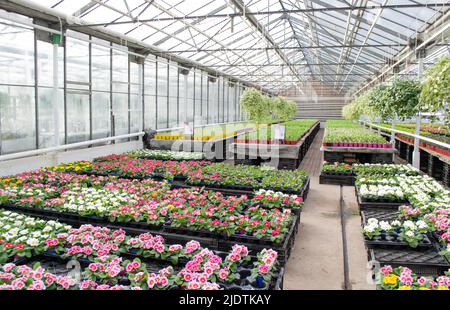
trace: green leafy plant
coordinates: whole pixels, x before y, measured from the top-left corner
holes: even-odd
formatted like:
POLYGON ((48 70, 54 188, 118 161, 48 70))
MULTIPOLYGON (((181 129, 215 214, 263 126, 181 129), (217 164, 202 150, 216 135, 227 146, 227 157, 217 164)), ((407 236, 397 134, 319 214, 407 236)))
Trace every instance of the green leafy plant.
POLYGON ((395 80, 391 85, 386 87, 382 97, 384 101, 385 110, 386 114, 383 116, 391 117, 395 112, 398 117, 403 118, 410 118, 416 115, 419 111, 419 98, 421 89, 420 82, 415 80, 395 80))
MULTIPOLYGON (((420 96, 421 109, 425 111, 434 112, 443 110, 449 114, 450 110, 448 103, 450 100, 450 56, 447 55, 440 59, 436 64, 429 68, 426 75, 426 79, 423 84, 420 96)), ((448 115, 446 119, 449 119, 448 115)))
POLYGON ((243 94, 241 100, 242 109, 246 112, 251 120, 258 124, 259 124, 271 117, 270 116, 271 108, 269 105, 270 103, 267 99, 261 92, 255 89, 247 89, 243 94))

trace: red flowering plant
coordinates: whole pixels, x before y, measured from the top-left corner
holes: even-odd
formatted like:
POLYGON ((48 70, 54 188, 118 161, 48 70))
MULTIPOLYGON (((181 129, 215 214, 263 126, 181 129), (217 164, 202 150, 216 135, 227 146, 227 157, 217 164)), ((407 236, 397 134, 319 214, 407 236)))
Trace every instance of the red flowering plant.
POLYGON ((206 230, 212 232, 223 233, 230 235, 234 233, 236 229, 235 220, 239 214, 243 209, 245 197, 238 198, 233 196, 229 197, 225 197, 219 193, 201 191, 195 190, 183 190, 173 191, 173 196, 166 200, 169 210, 171 221, 171 226, 176 227, 185 227, 192 228, 196 230, 206 230))
POLYGON ((275 209, 268 210, 260 207, 251 207, 248 211, 249 217, 240 217, 239 222, 239 228, 258 238, 265 238, 277 243, 282 242, 289 230, 289 225, 292 223, 293 217, 290 209, 285 209, 282 211, 275 209))
POLYGON ((186 175, 190 172, 199 169, 209 162, 188 161, 190 162, 167 161, 143 159, 128 159, 124 158, 117 161, 95 161, 92 167, 92 172, 100 174, 117 174, 123 176, 134 178, 148 178, 155 175, 162 176, 171 181, 175 175, 186 175))
POLYGON ((289 208, 298 209, 302 208, 303 204, 303 198, 296 195, 291 195, 285 194, 281 192, 277 192, 270 190, 261 189, 256 192, 254 197, 252 200, 252 204, 261 206, 265 208, 289 208))
POLYGON ((209 174, 205 174, 200 170, 195 170, 188 173, 188 178, 187 183, 195 185, 212 185, 220 183, 220 182, 223 178, 216 172, 216 173, 209 174))
POLYGON ((111 155, 98 157, 93 160, 94 164, 96 162, 111 162, 126 161, 131 159, 132 157, 127 154, 113 154, 111 155))

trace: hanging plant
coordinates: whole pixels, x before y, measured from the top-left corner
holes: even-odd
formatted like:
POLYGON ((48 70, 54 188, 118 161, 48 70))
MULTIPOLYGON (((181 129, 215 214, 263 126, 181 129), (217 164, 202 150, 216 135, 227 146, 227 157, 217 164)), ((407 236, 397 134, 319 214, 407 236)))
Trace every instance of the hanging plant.
POLYGON ((286 121, 293 118, 295 115, 297 111, 297 105, 295 102, 287 100, 282 97, 278 97, 272 100, 273 110, 272 112, 274 117, 284 121, 286 121))
POLYGON ((449 101, 450 103, 450 57, 448 55, 443 57, 434 65, 427 70, 426 78, 422 86, 420 97, 421 110, 429 112, 437 112, 441 111, 447 114, 447 120, 450 119, 448 115, 450 112, 449 101))
POLYGON ((382 98, 385 100, 384 104, 387 105, 387 110, 389 117, 396 113, 399 118, 410 118, 415 116, 419 111, 419 98, 421 90, 421 86, 419 81, 415 80, 395 80, 390 86, 386 87, 385 92, 382 98))
POLYGON ((395 111, 392 106, 389 102, 388 91, 387 92, 388 86, 382 84, 373 88, 368 94, 368 99, 369 101, 368 105, 383 119, 389 119, 393 115, 395 111))
POLYGON ((261 92, 255 89, 248 89, 244 91, 241 100, 242 108, 248 115, 251 120, 258 124, 260 124, 265 120, 269 119, 271 114, 271 110, 270 103, 268 97, 264 96, 261 92))
POLYGON ((353 100, 352 103, 344 107, 342 112, 344 118, 351 120, 358 120, 362 116, 369 117, 367 118, 373 119, 378 116, 378 114, 371 104, 370 100, 371 90, 353 100))

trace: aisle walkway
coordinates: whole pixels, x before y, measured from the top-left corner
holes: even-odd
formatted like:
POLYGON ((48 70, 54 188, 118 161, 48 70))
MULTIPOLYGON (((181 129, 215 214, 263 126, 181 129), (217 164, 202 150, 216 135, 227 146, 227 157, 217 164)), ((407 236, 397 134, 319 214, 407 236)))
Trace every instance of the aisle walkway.
MULTIPOLYGON (((300 227, 292 254, 287 264, 284 285, 284 289, 334 289, 339 290, 344 288, 344 276, 341 225, 339 209, 340 187, 335 185, 319 185, 319 178, 322 156, 320 149, 323 136, 323 129, 321 129, 302 163, 300 168, 305 169, 311 175, 311 188, 302 214, 300 227)), ((349 279, 351 289, 375 289, 374 285, 368 284, 366 279, 368 275, 366 252, 364 248, 359 216, 353 187, 344 187, 344 199, 346 203, 347 213, 351 215, 347 216, 347 241, 349 264, 349 279)))

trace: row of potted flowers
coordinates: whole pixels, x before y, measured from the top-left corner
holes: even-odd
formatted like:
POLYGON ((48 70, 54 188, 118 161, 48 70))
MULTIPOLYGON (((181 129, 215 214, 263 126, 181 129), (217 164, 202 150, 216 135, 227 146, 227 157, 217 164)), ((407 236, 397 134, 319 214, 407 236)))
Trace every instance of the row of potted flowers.
POLYGON ((47 221, 0 209, 0 263, 3 263, 18 255, 21 256, 30 257, 32 253, 42 254, 46 249, 46 240, 54 238, 59 234, 66 233, 71 227, 55 221, 47 221))
POLYGON ((420 176, 394 175, 390 176, 368 175, 369 176, 357 174, 356 184, 360 197, 369 201, 410 202, 415 199, 420 199, 423 195, 424 199, 430 196, 435 196, 446 192, 442 185, 432 178, 426 175, 420 176))
POLYGON ((307 173, 302 170, 296 170, 292 171, 284 170, 277 170, 270 167, 263 167, 243 165, 232 165, 221 163, 217 163, 208 165, 199 170, 190 173, 187 182, 188 184, 197 185, 222 186, 236 187, 243 186, 252 189, 270 189, 283 192, 298 191, 303 187, 308 177, 307 173))
POLYGON ((274 141, 275 133, 274 135, 275 127, 273 126, 263 127, 258 129, 254 132, 248 133, 243 136, 236 139, 235 140, 236 143, 264 144, 271 144, 276 143, 281 144, 294 145, 298 143, 314 126, 318 124, 317 120, 311 119, 306 119, 302 120, 292 120, 281 124, 285 127, 285 138, 278 141, 274 141))
POLYGON ((394 146, 390 143, 389 143, 381 136, 361 127, 357 128, 333 127, 327 126, 325 132, 323 140, 323 145, 329 147, 351 147, 360 148, 362 147, 367 148, 391 148, 394 146))
POLYGON ((138 150, 131 151, 127 153, 131 158, 151 159, 162 160, 188 160, 186 161, 195 160, 201 160, 205 159, 205 154, 201 152, 187 152, 181 151, 177 152, 168 150, 155 150, 142 149, 138 150))
POLYGON ((272 192, 260 192, 250 203, 246 202, 246 196, 238 197, 225 197, 221 194, 194 188, 190 189, 179 189, 171 190, 157 182, 149 180, 121 180, 121 182, 108 182, 101 188, 80 186, 76 184, 57 190, 53 187, 45 184, 24 183, 19 186, 10 186, 0 190, 0 202, 4 204, 12 204, 26 207, 47 209, 79 214, 86 216, 99 216, 106 221, 121 222, 142 222, 161 227, 162 225, 177 228, 184 228, 228 235, 237 234, 247 235, 270 240, 274 242, 281 242, 284 238, 289 229, 293 216, 290 209, 295 208, 300 208, 303 202, 300 197, 272 192))
POLYGON ((188 184, 195 185, 206 185, 240 187, 244 186, 250 189, 274 189, 284 191, 297 191, 302 188, 307 178, 306 172, 302 170, 286 171, 288 170, 277 170, 270 167, 261 167, 241 165, 232 165, 221 163, 211 163, 207 161, 168 161, 144 159, 132 159, 127 155, 113 155, 105 157, 96 158, 93 163, 87 162, 80 162, 64 164, 46 169, 59 172, 75 172, 81 174, 89 174, 109 176, 115 176, 127 178, 146 178, 157 177, 172 180, 176 177, 182 177, 186 179, 188 184))
POLYGON ((329 163, 325 161, 322 167, 322 173, 328 175, 357 175, 364 176, 376 174, 379 177, 385 175, 389 176, 391 175, 398 174, 412 176, 420 175, 420 171, 411 165, 381 164, 354 164, 352 165, 344 163, 329 163))
MULTIPOLYGON (((97 227, 90 225, 84 225, 77 229, 55 222, 58 226, 52 227, 52 235, 47 235, 37 240, 34 248, 21 256, 29 256, 40 253, 44 250, 67 259, 84 259, 89 265, 83 274, 84 278, 100 285, 105 284, 111 286, 127 278, 133 286, 146 289, 161 288, 167 288, 175 283, 178 287, 198 289, 209 281, 218 288, 217 282, 229 283, 239 277, 238 273, 240 266, 244 265, 251 269, 251 276, 259 288, 271 280, 276 263, 277 253, 268 248, 257 254, 256 259, 253 264, 249 263, 249 251, 245 246, 237 245, 233 246, 232 251, 225 256, 219 256, 207 249, 202 248, 197 241, 190 241, 184 246, 176 244, 166 245, 162 236, 153 236, 149 234, 142 234, 136 237, 127 236, 123 230, 111 230, 105 227, 97 227), (185 267, 176 275, 169 266, 171 276, 160 287, 158 281, 149 281, 150 278, 156 278, 151 274, 146 274, 146 269, 139 258, 129 261, 123 261, 121 254, 132 253, 143 258, 159 259, 177 264, 182 257, 185 261, 185 267), (61 232, 59 226, 65 229, 61 232), (200 282, 194 285, 193 281, 200 282)), ((0 277, 0 285, 6 285, 8 289, 15 285, 10 281, 18 280, 9 272, 17 266, 11 264, 6 264, 0 277)), ((19 225, 18 219, 25 218, 29 221, 41 221, 12 212, 3 211, 12 221, 19 225)), ((44 284, 54 289, 54 281, 49 281, 44 284)), ((24 289, 22 284, 14 286, 14 289, 24 289)))
POLYGON ((411 248, 417 248, 420 242, 426 238, 425 234, 430 232, 430 228, 426 222, 421 220, 414 222, 409 220, 402 222, 398 220, 394 220, 390 222, 386 221, 379 221, 374 218, 369 218, 366 224, 363 228, 363 235, 369 240, 376 240, 392 242, 393 241, 402 241, 407 243, 411 248))
POLYGON ((208 161, 173 161, 142 159, 134 159, 126 155, 122 156, 109 156, 105 158, 97 158, 93 163, 87 162, 80 162, 70 163, 48 168, 49 170, 56 171, 74 172, 84 174, 86 173, 100 175, 112 175, 129 178, 146 178, 155 177, 155 176, 171 180, 176 176, 186 176, 191 172, 195 171, 211 163, 208 161))
POLYGON ((393 268, 391 265, 387 265, 380 268, 380 271, 377 277, 377 285, 384 290, 450 290, 450 272, 447 273, 436 278, 431 277, 419 276, 411 271, 413 270, 406 267, 393 268))
POLYGON ((395 235, 399 236, 412 247, 417 246, 423 239, 425 233, 431 233, 435 234, 442 245, 440 253, 450 259, 450 191, 446 190, 442 185, 429 176, 412 176, 383 173, 379 175, 358 175, 357 182, 360 195, 375 201, 385 197, 398 201, 404 198, 405 204, 399 207, 399 216, 400 221, 394 221, 389 223, 383 221, 379 222, 375 219, 369 219, 363 230, 367 238, 378 238, 382 235, 395 235))

